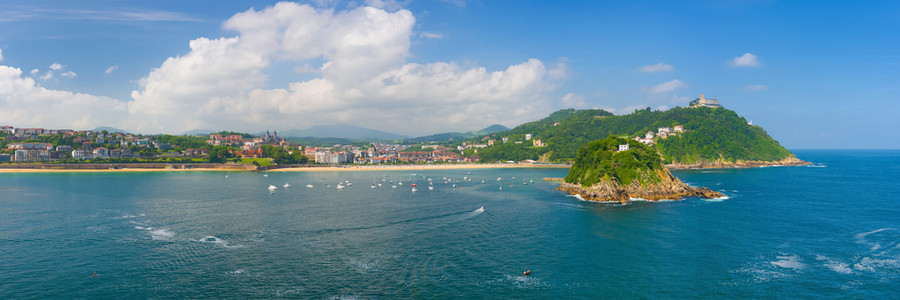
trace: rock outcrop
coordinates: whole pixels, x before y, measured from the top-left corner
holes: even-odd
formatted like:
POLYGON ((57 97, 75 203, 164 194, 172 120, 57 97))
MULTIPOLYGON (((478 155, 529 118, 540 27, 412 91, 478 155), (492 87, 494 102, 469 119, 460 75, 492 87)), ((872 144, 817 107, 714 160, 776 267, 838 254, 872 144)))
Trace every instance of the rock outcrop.
POLYGON ((569 193, 573 195, 578 195, 585 200, 603 202, 612 202, 625 203, 634 198, 638 198, 650 201, 667 200, 679 200, 685 197, 695 196, 706 198, 714 198, 723 197, 724 195, 720 193, 704 187, 691 187, 684 183, 679 179, 673 176, 667 168, 654 170, 661 179, 659 182, 643 185, 634 180, 631 184, 623 185, 615 179, 605 179, 600 182, 589 187, 584 187, 578 184, 562 182, 558 189, 569 193))
POLYGON ((773 166, 793 166, 808 165, 812 163, 798 159, 794 155, 778 161, 738 161, 734 162, 726 161, 717 161, 705 162, 694 164, 670 164, 665 166, 671 169, 696 169, 719 168, 747 168, 773 166))

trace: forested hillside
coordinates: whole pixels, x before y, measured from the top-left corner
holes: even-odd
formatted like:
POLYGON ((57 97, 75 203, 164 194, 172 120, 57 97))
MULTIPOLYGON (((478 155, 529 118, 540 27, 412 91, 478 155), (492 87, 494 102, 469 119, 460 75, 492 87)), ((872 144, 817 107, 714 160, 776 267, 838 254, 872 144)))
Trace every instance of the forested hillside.
POLYGON ((656 138, 652 146, 657 148, 667 163, 683 163, 687 164, 717 161, 777 161, 793 155, 773 139, 759 126, 749 125, 745 119, 729 109, 704 107, 690 108, 677 107, 666 111, 637 110, 632 114, 617 116, 602 110, 560 110, 541 120, 523 124, 509 131, 491 135, 491 139, 510 138, 508 143, 497 142, 494 146, 478 150, 478 154, 484 161, 536 159, 544 155, 554 162, 573 161, 578 148, 590 142, 612 135, 630 138, 643 135, 648 131, 657 132, 657 128, 682 125, 686 132, 664 138, 656 138), (541 140, 546 146, 534 147, 531 141, 525 141, 525 134, 531 134, 533 138, 541 140))

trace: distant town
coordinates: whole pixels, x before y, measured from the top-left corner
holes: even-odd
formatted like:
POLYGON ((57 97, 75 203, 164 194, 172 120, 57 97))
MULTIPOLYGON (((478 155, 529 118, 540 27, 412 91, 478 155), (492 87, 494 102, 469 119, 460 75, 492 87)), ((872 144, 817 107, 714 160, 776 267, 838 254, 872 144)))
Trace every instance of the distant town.
MULTIPOLYGON (((277 131, 267 131, 260 136, 242 133, 224 131, 207 135, 143 135, 104 130, 91 130, 83 131, 66 129, 20 128, 12 126, 0 126, 0 163, 15 164, 30 163, 243 163, 264 166, 276 164, 388 164, 455 163, 480 162, 479 150, 503 144, 539 149, 547 146, 544 140, 529 133, 510 134, 506 131, 487 133, 457 140, 427 141, 420 142, 402 141, 358 141, 345 144, 329 144, 325 146, 320 142, 315 145, 288 141, 300 139, 279 137, 277 131)), ((682 125, 657 128, 656 132, 648 131, 642 136, 630 137, 637 141, 646 144, 687 132, 682 125)), ((699 95, 688 107, 721 107, 718 100, 699 95)), ((520 163, 537 163, 531 159, 523 159, 520 163)), ((628 151, 628 145, 621 145, 620 151, 628 151)), ((557 121, 552 127, 561 124, 557 121)))

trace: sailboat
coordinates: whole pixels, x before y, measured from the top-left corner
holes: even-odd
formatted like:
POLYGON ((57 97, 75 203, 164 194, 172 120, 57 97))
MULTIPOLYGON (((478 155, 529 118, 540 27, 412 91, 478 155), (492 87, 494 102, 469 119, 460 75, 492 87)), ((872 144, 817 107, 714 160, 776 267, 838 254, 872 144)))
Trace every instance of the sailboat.
POLYGON ((269 185, 268 190, 273 191, 278 189, 277 187, 273 185, 269 185))

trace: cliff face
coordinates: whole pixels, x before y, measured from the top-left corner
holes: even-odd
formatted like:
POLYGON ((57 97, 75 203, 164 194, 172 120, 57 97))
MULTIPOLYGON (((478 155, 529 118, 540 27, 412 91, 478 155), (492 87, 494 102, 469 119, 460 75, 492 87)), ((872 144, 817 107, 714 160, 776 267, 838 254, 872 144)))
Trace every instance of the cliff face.
POLYGON ((724 197, 721 193, 713 191, 704 187, 691 187, 672 175, 668 169, 664 168, 650 172, 655 172, 662 180, 659 182, 649 184, 642 186, 637 181, 633 181, 628 185, 623 185, 615 179, 605 179, 587 188, 577 184, 563 182, 558 189, 574 195, 576 194, 588 201, 627 203, 631 198, 639 198, 651 201, 666 200, 679 200, 684 197, 695 196, 706 198, 711 198, 724 197))

